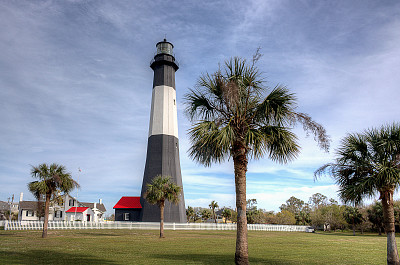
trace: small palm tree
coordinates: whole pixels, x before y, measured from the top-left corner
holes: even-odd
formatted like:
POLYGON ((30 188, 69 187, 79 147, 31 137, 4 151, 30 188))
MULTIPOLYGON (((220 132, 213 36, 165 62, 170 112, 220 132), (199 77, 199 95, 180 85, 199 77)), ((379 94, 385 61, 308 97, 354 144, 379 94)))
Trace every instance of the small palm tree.
POLYGON ((31 177, 39 179, 39 180, 28 183, 28 188, 38 200, 45 199, 44 216, 44 223, 42 236, 43 238, 47 237, 50 201, 59 199, 59 195, 61 192, 65 193, 69 193, 75 188, 79 187, 78 183, 74 180, 72 178, 70 173, 67 173, 65 167, 54 163, 49 166, 45 162, 36 167, 32 166, 31 173, 31 177))
POLYGON ((355 225, 358 224, 362 223, 363 220, 362 213, 360 213, 358 208, 349 206, 346 206, 346 207, 343 214, 345 219, 347 223, 352 225, 353 232, 353 236, 355 236, 355 225))
POLYGON ((185 97, 189 117, 194 124, 189 133, 192 146, 189 151, 189 155, 199 163, 209 166, 214 162, 220 163, 227 159, 232 158, 234 166, 237 216, 237 232, 235 262, 239 264, 248 264, 248 253, 246 207, 246 174, 249 158, 257 159, 266 155, 272 160, 283 163, 293 160, 299 154, 299 147, 296 136, 291 130, 296 123, 301 123, 304 129, 314 134, 321 147, 328 149, 329 145, 329 140, 323 127, 311 119, 307 114, 296 112, 296 97, 284 87, 278 86, 265 96, 267 90, 255 64, 260 56, 257 52, 250 65, 244 59, 234 58, 226 62, 224 71, 218 71, 213 74, 205 74, 199 78, 196 89, 192 89, 185 97))
POLYGON ((211 209, 213 218, 214 218, 214 222, 217 223, 215 211, 215 209, 219 208, 219 206, 217 202, 213 200, 209 205, 210 209, 211 209))
POLYGON ((228 220, 230 219, 232 215, 232 211, 229 209, 225 208, 222 213, 222 215, 225 219, 225 223, 227 223, 227 219, 228 220))
POLYGON ((190 221, 195 214, 193 207, 189 206, 188 207, 186 210, 187 222, 191 222, 190 221))
POLYGON ((179 203, 179 196, 181 192, 182 188, 171 181, 169 177, 164 177, 160 175, 153 179, 151 183, 147 184, 147 190, 144 196, 149 203, 158 205, 160 209, 160 238, 164 238, 164 213, 165 201, 167 200, 175 204, 179 203))
POLYGON ((367 210, 368 219, 378 231, 379 236, 383 235, 382 234, 382 230, 384 229, 383 210, 382 204, 380 201, 376 201, 372 206, 371 204, 367 210))
POLYGON ((395 124, 383 126, 378 129, 370 129, 360 133, 349 134, 342 140, 337 152, 337 157, 334 163, 327 164, 318 169, 315 173, 315 178, 325 173, 332 176, 336 181, 339 186, 339 196, 346 202, 351 202, 357 205, 361 203, 364 198, 371 198, 377 193, 382 203, 385 228, 387 235, 387 264, 400 264, 395 237, 395 220, 393 202, 393 194, 395 190, 399 188, 400 182, 400 124, 395 124))
POLYGON ((210 210, 208 209, 203 209, 200 214, 201 214, 201 217, 203 221, 207 221, 211 216, 212 214, 210 210))

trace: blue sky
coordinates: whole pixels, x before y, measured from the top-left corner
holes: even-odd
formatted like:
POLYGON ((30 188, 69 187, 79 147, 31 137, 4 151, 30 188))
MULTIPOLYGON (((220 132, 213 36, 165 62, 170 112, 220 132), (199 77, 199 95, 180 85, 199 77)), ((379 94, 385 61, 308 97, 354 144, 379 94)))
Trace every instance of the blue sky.
POLYGON ((271 88, 280 83, 286 86, 298 96, 298 111, 307 113, 324 126, 332 139, 331 152, 326 154, 299 128, 294 129, 300 139, 302 153, 297 160, 287 165, 276 164, 266 159, 250 162, 247 177, 247 198, 257 198, 259 207, 275 211, 292 195, 307 201, 312 194, 319 192, 331 197, 336 197, 336 187, 329 177, 314 183, 312 174, 319 166, 332 160, 335 148, 346 133, 359 131, 399 120, 400 48, 400 1, 288 1, 284 0, 230 1, 12 1, 2 0, 0 6, 0 200, 5 200, 13 194, 18 198, 20 192, 24 192, 24 200, 34 199, 25 186, 31 180, 30 165, 55 162, 65 165, 82 187, 72 193, 82 201, 96 201, 102 197, 110 215, 113 206, 122 195, 140 195, 146 153, 153 73, 148 64, 155 53, 155 44, 166 36, 175 46, 174 52, 180 65, 176 78, 181 165, 186 205, 206 207, 214 199, 222 206, 234 206, 234 182, 232 161, 206 168, 193 162, 187 154, 190 144, 186 134, 191 125, 184 113, 183 96, 202 73, 215 71, 225 60, 233 56, 250 58, 259 46, 263 55, 258 64, 271 88))

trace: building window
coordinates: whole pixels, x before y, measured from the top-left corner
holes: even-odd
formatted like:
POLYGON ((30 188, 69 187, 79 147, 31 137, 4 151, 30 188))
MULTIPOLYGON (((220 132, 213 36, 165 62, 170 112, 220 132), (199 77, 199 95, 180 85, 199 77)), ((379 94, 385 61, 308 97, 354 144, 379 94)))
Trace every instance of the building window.
POLYGON ((58 218, 62 218, 62 211, 55 211, 55 217, 58 218))
POLYGON ((70 199, 69 202, 69 206, 74 206, 75 205, 75 201, 72 199, 70 199))
POLYGON ((127 221, 129 220, 129 213, 124 213, 124 220, 127 221))
POLYGON ((26 216, 29 217, 33 217, 34 216, 34 212, 30 210, 27 210, 26 212, 26 216))
POLYGON ((90 221, 90 214, 87 214, 87 221, 90 221))

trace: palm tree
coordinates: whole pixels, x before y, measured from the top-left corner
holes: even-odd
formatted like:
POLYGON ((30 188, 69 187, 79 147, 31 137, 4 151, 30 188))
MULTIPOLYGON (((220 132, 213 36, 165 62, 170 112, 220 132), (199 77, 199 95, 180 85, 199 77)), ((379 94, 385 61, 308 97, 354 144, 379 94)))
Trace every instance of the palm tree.
POLYGON ((382 234, 382 230, 384 229, 383 210, 382 204, 380 201, 376 201, 374 204, 370 205, 368 209, 367 210, 368 219, 378 231, 379 236, 383 235, 382 234))
POLYGON ((215 209, 218 208, 219 208, 219 206, 217 202, 213 200, 209 205, 210 209, 211 209, 213 218, 214 218, 214 222, 217 223, 215 212, 215 209))
POLYGON ((151 183, 147 184, 147 190, 144 196, 149 203, 158 205, 160 209, 160 238, 164 238, 164 213, 165 201, 167 200, 175 204, 179 203, 179 196, 181 192, 182 188, 172 182, 168 176, 166 177, 159 175, 154 178, 151 183))
POLYGON ((200 214, 201 214, 201 217, 203 221, 207 221, 211 216, 212 213, 211 212, 209 209, 203 209, 200 214))
POLYGON ((355 225, 358 224, 362 223, 363 220, 362 213, 360 213, 358 208, 349 206, 346 206, 345 210, 344 211, 344 216, 346 220, 347 223, 352 225, 353 232, 353 236, 355 236, 355 225))
POLYGON ((72 179, 71 174, 66 172, 66 170, 64 166, 54 163, 49 166, 45 162, 36 167, 32 166, 31 173, 31 177, 39 179, 39 180, 28 183, 28 188, 38 200, 45 199, 44 218, 44 223, 42 236, 43 238, 47 237, 49 213, 50 201, 59 199, 59 192, 68 193, 74 189, 79 187, 78 183, 72 179))
POLYGON ((225 223, 227 223, 227 220, 231 218, 232 214, 232 211, 229 209, 225 208, 222 213, 222 215, 225 219, 225 223))
POLYGON ((313 133, 322 147, 328 149, 329 141, 323 127, 311 119, 307 114, 295 112, 296 97, 284 87, 277 86, 264 98, 266 88, 258 70, 255 65, 259 57, 257 52, 251 64, 246 63, 246 59, 234 58, 226 62, 224 72, 220 70, 211 75, 207 73, 202 75, 198 80, 196 88, 191 90, 185 97, 187 114, 194 124, 189 133, 192 146, 189 151, 189 155, 198 162, 208 166, 215 162, 220 163, 229 158, 233 159, 235 175, 236 207, 238 212, 237 223, 237 234, 235 260, 236 264, 248 264, 248 254, 246 208, 246 172, 249 158, 257 159, 266 155, 271 159, 281 163, 285 163, 295 158, 299 152, 299 146, 296 142, 297 138, 291 129, 299 121, 307 131, 313 133))
POLYGON ((315 173, 315 177, 318 177, 325 173, 332 176, 339 186, 339 194, 344 202, 351 202, 357 205, 365 198, 371 198, 377 193, 382 203, 385 228, 387 235, 387 264, 400 264, 397 247, 395 239, 395 222, 393 202, 393 193, 399 187, 400 179, 400 124, 394 123, 395 124, 383 126, 378 129, 369 129, 361 133, 350 134, 343 138, 337 151, 337 157, 334 163, 327 164, 318 169, 315 173))
POLYGON ((190 221, 195 214, 193 207, 189 206, 188 207, 186 210, 187 222, 191 222, 190 221))

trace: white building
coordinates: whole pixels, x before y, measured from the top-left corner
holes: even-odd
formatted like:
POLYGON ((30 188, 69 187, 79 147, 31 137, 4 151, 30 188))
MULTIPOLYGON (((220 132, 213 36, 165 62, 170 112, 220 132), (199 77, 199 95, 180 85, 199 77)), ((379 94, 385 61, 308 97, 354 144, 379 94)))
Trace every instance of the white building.
MULTIPOLYGON (((58 204, 54 203, 50 206, 49 213, 49 220, 56 221, 77 221, 88 222, 86 221, 97 222, 104 221, 106 209, 102 202, 101 198, 98 203, 79 202, 77 199, 67 194, 62 196, 62 203, 58 204)), ((21 200, 19 203, 19 210, 18 221, 31 221, 44 220, 44 217, 38 217, 41 216, 39 209, 44 210, 43 208, 44 202, 32 201, 23 201, 21 196, 21 200)))
POLYGON ((95 215, 93 210, 88 207, 71 207, 70 209, 66 211, 66 221, 74 221, 93 222, 94 216, 95 215))

